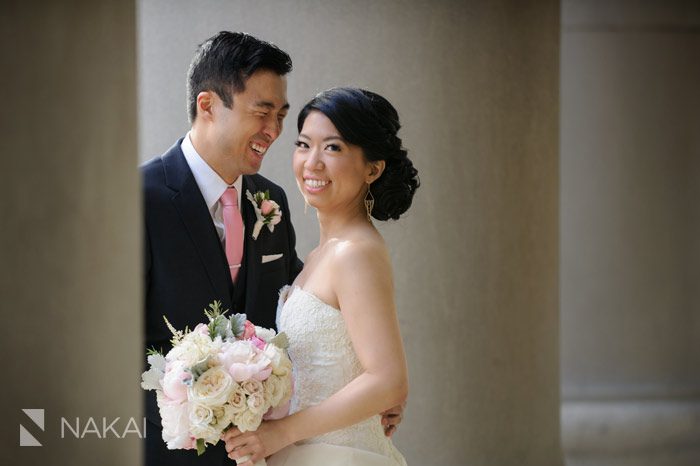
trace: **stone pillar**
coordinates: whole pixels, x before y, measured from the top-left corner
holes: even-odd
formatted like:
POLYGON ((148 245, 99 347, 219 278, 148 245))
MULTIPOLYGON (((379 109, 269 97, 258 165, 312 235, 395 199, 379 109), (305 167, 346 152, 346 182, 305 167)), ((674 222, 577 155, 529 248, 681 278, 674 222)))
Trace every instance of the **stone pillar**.
POLYGON ((406 218, 380 226, 392 252, 400 323, 407 352, 411 386, 406 417, 394 440, 410 464, 446 465, 561 466, 559 442, 558 279, 558 152, 559 7, 557 1, 415 1, 205 2, 139 1, 140 73, 142 104, 141 156, 145 159, 163 152, 187 129, 184 81, 188 63, 197 44, 221 29, 242 30, 274 42, 291 54, 295 67, 289 78, 289 99, 292 106, 284 133, 268 152, 262 172, 284 186, 289 195, 300 255, 305 255, 318 241, 317 224, 313 211, 306 216, 290 170, 297 111, 318 91, 337 85, 357 85, 383 94, 397 107, 403 123, 402 138, 421 175, 422 185, 406 218))
POLYGON ((700 127, 700 9, 696 2, 598 2, 574 0, 563 3, 562 45, 561 238, 563 441, 568 465, 625 466, 700 465, 700 307, 698 297, 699 259, 700 127))
POLYGON ((139 464, 143 427, 139 375, 144 359, 141 332, 141 244, 136 133, 135 6, 128 2, 63 1, 59 2, 4 1, 0 12, 3 97, 1 149, 3 181, 0 185, 0 288, 2 319, 3 388, 2 393, 3 432, 0 464, 61 465, 95 464, 120 466, 139 464), (38 443, 42 446, 20 446, 20 437, 24 443, 38 443))

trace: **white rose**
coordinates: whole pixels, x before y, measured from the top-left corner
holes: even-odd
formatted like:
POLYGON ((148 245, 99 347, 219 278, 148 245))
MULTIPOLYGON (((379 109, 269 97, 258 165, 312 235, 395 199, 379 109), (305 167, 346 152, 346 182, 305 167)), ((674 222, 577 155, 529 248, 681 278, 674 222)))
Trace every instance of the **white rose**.
POLYGON ((211 356, 216 355, 223 344, 219 338, 213 341, 209 336, 198 332, 191 332, 184 337, 179 343, 169 351, 165 358, 169 361, 179 360, 184 362, 186 366, 191 367, 205 361, 211 356))
POLYGON ((241 432, 252 431, 256 430, 259 426, 262 421, 262 415, 254 413, 249 410, 245 410, 234 416, 233 423, 241 432))
POLYGON ((236 383, 230 393, 228 399, 228 405, 230 405, 233 410, 234 414, 236 414, 244 410, 247 405, 246 394, 243 390, 240 385, 236 383))
POLYGON ((281 379, 277 376, 271 375, 264 383, 266 397, 268 400, 271 406, 275 407, 279 405, 281 401, 285 394, 284 389, 284 385, 281 379))
POLYGON ((193 425, 208 425, 214 419, 213 410, 208 406, 200 403, 194 402, 195 403, 190 403, 188 416, 189 422, 193 425))
POLYGON ((269 408, 269 404, 265 400, 264 392, 261 391, 250 394, 247 399, 247 405, 250 410, 251 411, 257 414, 263 414, 269 408))
POLYGON ((241 387, 246 394, 250 395, 256 393, 264 393, 264 388, 263 383, 255 379, 250 379, 241 383, 241 387))
POLYGON ((206 443, 211 444, 216 444, 220 440, 221 432, 212 426, 210 425, 197 425, 191 427, 191 431, 193 436, 198 439, 203 439, 206 443))
POLYGON ((190 424, 190 432, 194 437, 203 439, 208 443, 215 443, 217 442, 221 432, 212 424, 216 421, 213 410, 209 406, 199 403, 190 403, 189 415, 188 417, 190 424))
POLYGON ((190 400, 213 407, 223 405, 227 400, 233 385, 233 381, 230 375, 221 366, 216 366, 205 371, 189 389, 188 392, 190 400))
POLYGON ((211 425, 219 432, 221 432, 229 426, 232 422, 235 413, 233 407, 228 403, 222 406, 212 409, 214 417, 214 421, 211 425))

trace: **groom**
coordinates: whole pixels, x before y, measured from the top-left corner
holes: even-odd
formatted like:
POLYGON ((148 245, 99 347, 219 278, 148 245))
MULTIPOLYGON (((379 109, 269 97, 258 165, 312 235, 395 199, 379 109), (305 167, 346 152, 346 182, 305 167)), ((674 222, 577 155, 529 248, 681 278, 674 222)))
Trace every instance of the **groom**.
MULTIPOLYGON (((249 320, 262 327, 274 327, 278 292, 281 287, 292 282, 302 269, 295 250, 295 234, 291 223, 286 195, 281 188, 257 173, 268 149, 280 134, 289 106, 286 97, 286 76, 293 68, 289 55, 275 46, 242 33, 221 32, 204 42, 196 52, 188 73, 188 107, 191 130, 165 153, 142 166, 145 224, 145 322, 146 346, 169 351, 171 334, 164 322, 164 314, 176 329, 193 328, 205 319, 203 311, 213 300, 221 300, 224 309, 247 314, 249 320), (266 192, 275 203, 262 206, 265 213, 271 206, 281 214, 279 222, 256 226, 263 218, 247 195, 266 192)), ((221 465, 232 464, 221 442, 199 457, 192 451, 168 450, 162 439, 160 418, 153 390, 146 393, 147 432, 145 454, 147 466, 221 465)), ((401 408, 384 417, 389 433, 401 420, 401 408)))

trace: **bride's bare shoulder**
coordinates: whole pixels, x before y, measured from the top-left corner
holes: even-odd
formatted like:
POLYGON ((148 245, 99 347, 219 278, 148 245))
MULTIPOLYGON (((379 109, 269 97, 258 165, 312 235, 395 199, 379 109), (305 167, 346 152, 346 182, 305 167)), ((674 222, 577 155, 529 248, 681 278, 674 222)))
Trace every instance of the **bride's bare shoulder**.
POLYGON ((334 245, 333 252, 333 265, 340 270, 350 270, 357 271, 358 269, 373 268, 381 268, 390 267, 388 249, 382 237, 377 233, 375 234, 362 232, 347 237, 337 241, 334 245))

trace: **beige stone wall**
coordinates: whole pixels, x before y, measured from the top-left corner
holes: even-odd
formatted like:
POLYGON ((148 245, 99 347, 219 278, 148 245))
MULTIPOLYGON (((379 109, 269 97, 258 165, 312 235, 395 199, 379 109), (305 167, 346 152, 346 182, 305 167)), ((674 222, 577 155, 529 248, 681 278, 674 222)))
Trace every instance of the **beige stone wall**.
POLYGON ((697 142, 700 131, 700 34, 700 8, 696 2, 570 1, 562 3, 561 152, 561 278, 563 437, 569 465, 688 465, 700 463, 700 337, 698 297, 698 210, 700 147, 697 142))
POLYGON ((282 184, 289 194, 300 254, 305 254, 317 243, 317 223, 312 211, 306 216, 289 167, 296 130, 295 116, 302 105, 318 91, 337 85, 360 85, 383 94, 396 105, 403 122, 402 138, 420 172, 423 185, 407 218, 381 227, 392 251, 401 326, 407 349, 411 383, 409 407, 395 442, 411 464, 469 465, 560 465, 558 373, 558 131, 559 11, 557 2, 362 1, 139 2, 140 155, 144 159, 160 154, 188 129, 185 108, 185 71, 197 44, 221 29, 242 30, 275 42, 292 55, 295 69, 289 78, 289 97, 292 107, 285 131, 269 152, 262 173, 282 184))
POLYGON ((143 358, 141 339, 140 226, 137 163, 135 7, 127 2, 95 2, 89 1, 33 2, 9 1, 0 6, 0 54, 2 58, 3 108, 0 119, 3 182, 0 186, 0 306, 2 310, 2 440, 0 463, 23 465, 131 465, 140 463, 140 441, 134 432, 122 438, 98 438, 94 431, 77 440, 67 429, 61 440, 61 417, 66 418, 74 429, 79 417, 81 436, 92 417, 102 436, 102 420, 120 418, 113 427, 120 437, 132 416, 142 432, 139 374, 143 358), (19 424, 36 437, 42 447, 19 447, 19 424), (44 409, 44 431, 21 412, 23 408, 44 409))

